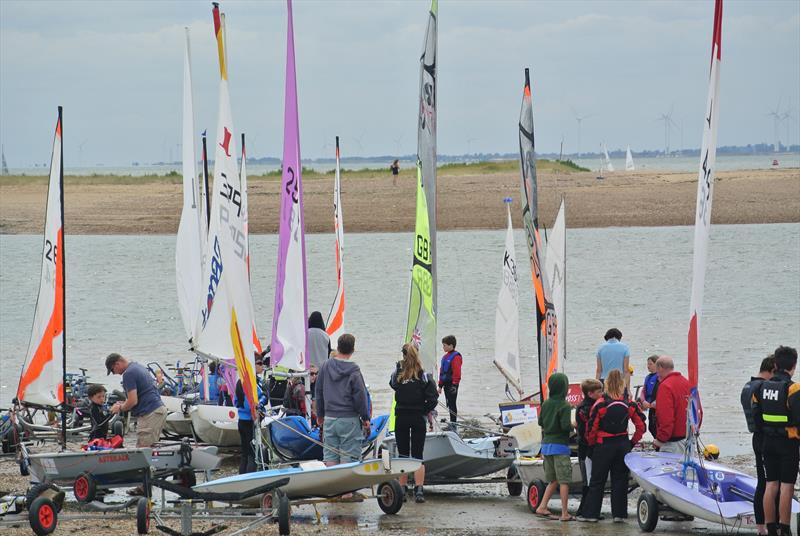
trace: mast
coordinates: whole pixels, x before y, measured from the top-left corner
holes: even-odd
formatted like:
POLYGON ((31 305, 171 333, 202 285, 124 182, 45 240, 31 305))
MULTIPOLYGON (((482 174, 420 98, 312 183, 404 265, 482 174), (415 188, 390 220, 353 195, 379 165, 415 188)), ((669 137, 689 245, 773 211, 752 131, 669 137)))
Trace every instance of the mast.
MULTIPOLYGON (((59 175, 60 209, 61 248, 55 255, 60 258, 60 266, 62 289, 66 289, 66 282, 65 277, 66 273, 65 252, 64 244, 65 240, 64 223, 64 177, 63 154, 63 110, 62 106, 58 106, 58 122, 60 153, 59 175)), ((66 292, 63 292, 63 296, 61 301, 62 331, 62 346, 61 350, 62 368, 62 392, 61 401, 63 405, 61 415, 62 437, 62 450, 66 450, 67 439, 66 390, 66 369, 67 365, 66 360, 66 292)))
POLYGON ((206 210, 206 229, 209 228, 211 208, 211 197, 209 191, 209 175, 208 164, 206 131, 204 129, 202 136, 203 165, 204 169, 204 186, 206 210))
POLYGON ((697 393, 699 370, 699 318, 702 311, 704 284, 707 261, 710 230, 716 155, 717 127, 719 112, 718 102, 721 61, 722 0, 716 0, 715 6, 711 56, 706 112, 704 116, 702 145, 698 179, 694 234, 693 271, 690 305, 690 318, 688 334, 688 379, 693 392, 697 393))

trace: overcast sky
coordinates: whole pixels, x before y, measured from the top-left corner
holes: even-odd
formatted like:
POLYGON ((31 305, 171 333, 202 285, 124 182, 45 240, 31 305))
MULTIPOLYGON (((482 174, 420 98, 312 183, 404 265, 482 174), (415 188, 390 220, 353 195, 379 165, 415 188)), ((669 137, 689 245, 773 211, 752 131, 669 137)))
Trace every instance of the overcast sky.
MULTIPOLYGON (((611 148, 664 149, 664 126, 657 118, 673 109, 672 148, 685 147, 699 147, 706 96, 714 2, 710 1, 672 2, 499 2, 439 0, 438 151, 444 154, 517 151, 517 126, 524 67, 531 67, 538 152, 557 151, 563 135, 566 153, 577 151, 577 115, 586 115, 581 132, 581 150, 596 150, 602 140, 611 148)), ((210 1, 60 2, 0 0, 0 137, 11 168, 48 161, 57 105, 63 105, 66 165, 124 165, 177 158, 180 139, 184 27, 191 28, 197 130, 216 131, 218 73, 210 1)), ((332 156, 334 135, 342 136, 342 155, 410 154, 415 152, 418 66, 429 2, 295 1, 294 9, 302 157, 332 156)), ((724 8, 719 145, 736 145, 775 140, 771 110, 789 111, 791 118, 780 125, 782 143, 790 126, 790 143, 797 143, 800 108, 800 1, 781 1, 726 1, 724 8)), ((282 153, 286 23, 285 2, 226 1, 220 4, 227 17, 230 86, 235 130, 247 132, 249 156, 276 156, 282 153)))

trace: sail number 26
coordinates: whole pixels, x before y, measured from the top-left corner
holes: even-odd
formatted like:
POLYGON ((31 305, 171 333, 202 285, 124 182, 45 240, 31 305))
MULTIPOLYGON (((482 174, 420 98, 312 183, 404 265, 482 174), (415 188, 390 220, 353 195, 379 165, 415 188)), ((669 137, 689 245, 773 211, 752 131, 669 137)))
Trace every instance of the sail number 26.
POLYGON ((45 241, 45 252, 44 254, 46 259, 56 264, 57 254, 57 245, 54 245, 49 239, 45 241))

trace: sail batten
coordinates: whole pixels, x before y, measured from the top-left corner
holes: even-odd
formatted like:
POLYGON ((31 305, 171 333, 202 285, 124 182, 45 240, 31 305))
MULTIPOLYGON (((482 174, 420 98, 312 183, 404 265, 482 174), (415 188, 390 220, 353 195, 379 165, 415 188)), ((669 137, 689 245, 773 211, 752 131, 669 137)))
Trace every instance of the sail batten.
POLYGON ((692 288, 690 302, 690 316, 688 336, 688 378, 690 384, 695 390, 698 386, 699 366, 699 322, 702 311, 704 283, 707 263, 710 230, 716 155, 717 129, 719 110, 718 102, 721 61, 722 0, 716 0, 715 7, 708 95, 703 124, 703 134, 700 158, 695 216, 692 288))
POLYGON ((20 376, 16 397, 19 401, 46 406, 55 407, 64 402, 64 391, 66 359, 65 336, 65 257, 63 225, 64 221, 62 108, 59 107, 52 152, 45 221, 40 282, 29 346, 20 376))
POLYGON ((436 375, 438 370, 436 331, 437 299, 436 184, 436 168, 437 30, 438 2, 432 0, 420 63, 419 112, 418 118, 417 179, 415 239, 413 249, 411 285, 405 342, 415 344, 419 349, 420 358, 426 371, 436 375))
POLYGON ((344 331, 345 309, 345 294, 343 269, 344 241, 343 218, 341 201, 340 156, 339 137, 336 136, 335 156, 336 160, 334 187, 334 228, 336 240, 335 247, 336 258, 337 290, 328 318, 326 331, 332 340, 336 341, 344 331))
POLYGON ((557 320, 554 306, 550 294, 550 288, 543 260, 543 244, 539 232, 537 182, 535 160, 534 125, 529 70, 525 68, 525 82, 519 124, 520 163, 523 224, 525 231, 536 302, 536 326, 538 351, 540 399, 547 398, 547 381, 550 375, 559 368, 560 351, 557 330, 557 320))
POLYGON ((300 152, 293 21, 291 0, 287 0, 288 18, 285 94, 284 141, 282 168, 279 244, 272 333, 271 364, 283 366, 293 370, 302 371, 308 369, 307 354, 307 287, 302 175, 300 152))

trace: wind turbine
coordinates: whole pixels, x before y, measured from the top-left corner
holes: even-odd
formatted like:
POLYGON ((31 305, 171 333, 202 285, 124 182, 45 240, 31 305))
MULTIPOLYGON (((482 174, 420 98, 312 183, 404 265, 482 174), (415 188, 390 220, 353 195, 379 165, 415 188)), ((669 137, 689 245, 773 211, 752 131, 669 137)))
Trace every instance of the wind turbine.
POLYGON ((670 113, 662 114, 655 121, 664 121, 665 139, 665 144, 664 157, 669 156, 670 152, 669 148, 670 142, 670 135, 671 127, 673 126, 677 127, 677 124, 673 121, 672 116, 674 107, 674 103, 669 112, 670 113))
POLYGON ((578 159, 581 155, 581 149, 580 151, 581 142, 581 129, 582 121, 588 118, 595 116, 597 114, 587 114, 582 116, 578 115, 574 107, 570 107, 577 122, 577 155, 578 159))
POLYGON ((790 137, 790 128, 793 117, 791 113, 791 109, 787 109, 781 116, 781 120, 786 122, 786 131, 785 144, 787 148, 791 146, 790 137))
POLYGON ((783 117, 780 113, 780 107, 781 99, 779 96, 778 102, 776 108, 772 111, 769 112, 765 115, 773 117, 774 125, 774 140, 775 138, 774 152, 778 153, 780 149, 779 131, 780 123, 783 117))
POLYGON ((466 139, 468 148, 467 153, 468 156, 472 154, 471 147, 472 142, 474 141, 478 141, 478 138, 473 138, 475 137, 471 138, 466 139))

